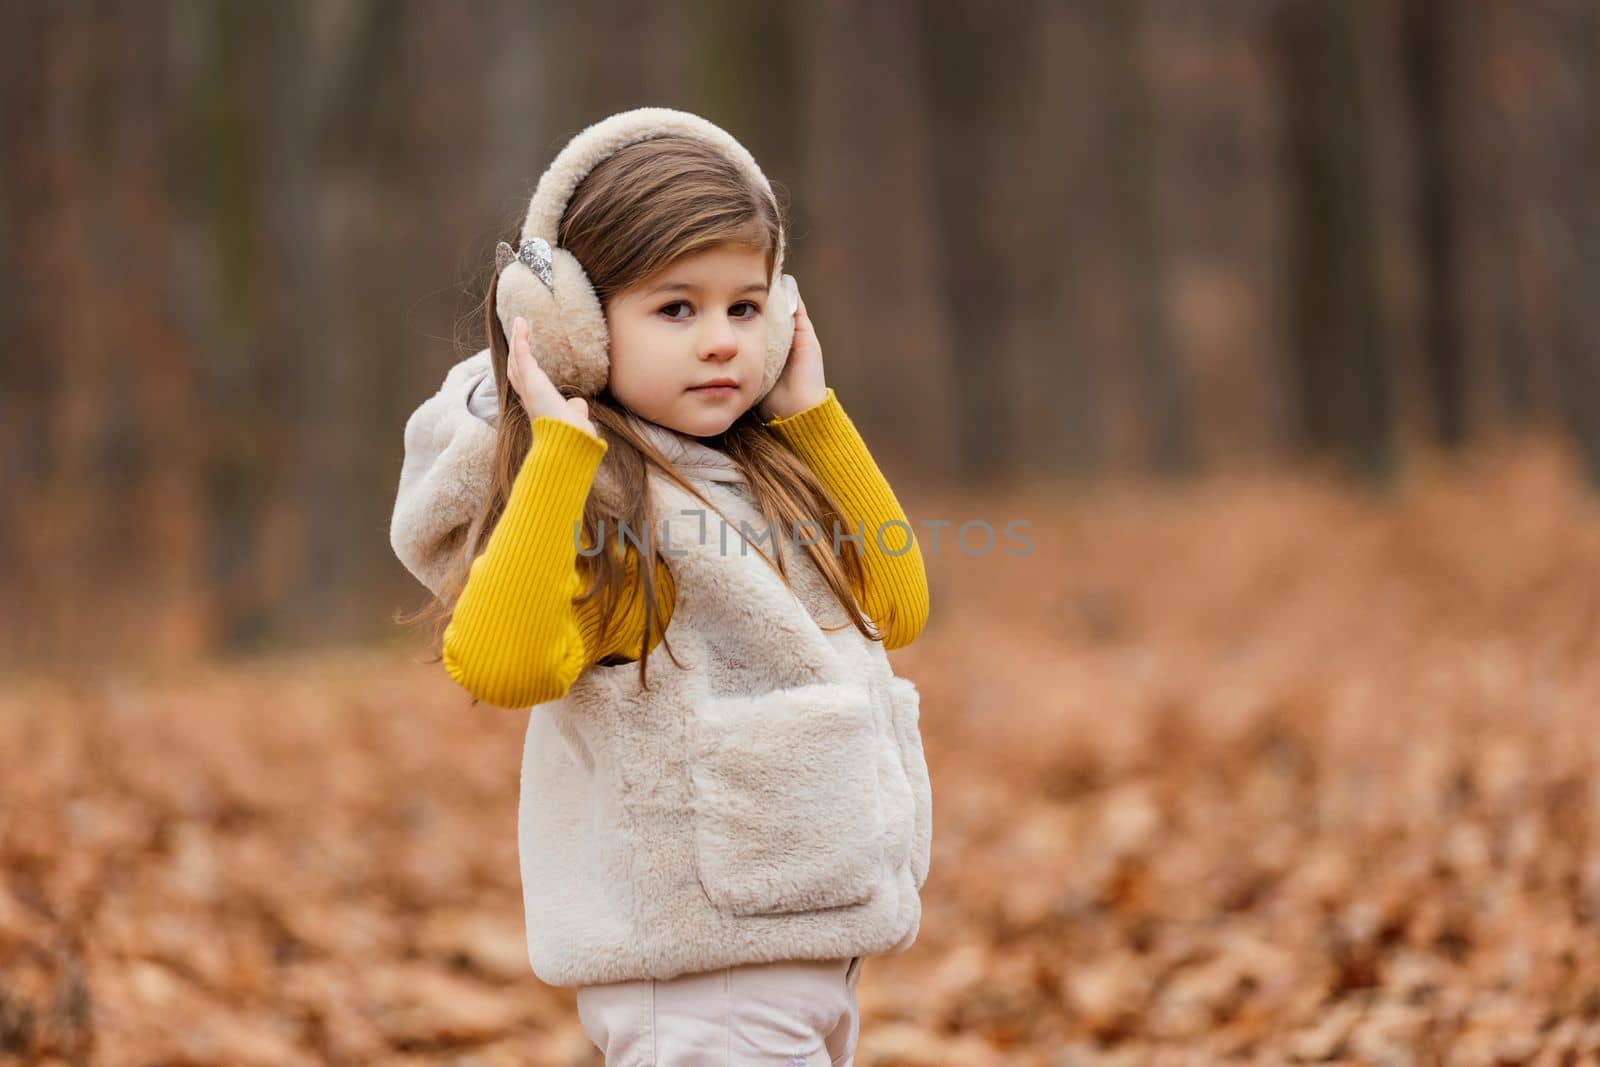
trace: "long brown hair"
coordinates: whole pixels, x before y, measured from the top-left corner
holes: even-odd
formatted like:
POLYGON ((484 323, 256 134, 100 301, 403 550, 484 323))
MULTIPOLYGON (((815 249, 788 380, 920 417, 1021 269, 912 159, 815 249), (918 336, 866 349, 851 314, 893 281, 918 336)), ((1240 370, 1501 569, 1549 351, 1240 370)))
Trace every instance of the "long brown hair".
MULTIPOLYGON (((743 244, 763 253, 770 277, 782 223, 779 205, 722 154, 694 138, 663 135, 627 146, 603 160, 577 185, 559 225, 557 244, 571 252, 583 267, 603 307, 613 295, 651 277, 682 256, 725 243, 743 244)), ((651 566, 637 567, 637 550, 604 536, 604 531, 651 529, 645 485, 649 465, 705 503, 704 497, 678 475, 667 460, 629 425, 623 408, 607 387, 589 401, 589 417, 609 446, 600 466, 618 490, 614 497, 592 491, 585 504, 581 526, 585 553, 601 544, 602 551, 574 557, 587 582, 574 605, 599 597, 602 630, 609 638, 634 579, 642 586, 645 614, 640 642, 639 679, 647 687, 646 663, 655 636, 677 664, 659 617, 656 568, 666 562, 654 537, 648 539, 651 566)), ((751 407, 723 433, 700 441, 727 454, 741 470, 769 529, 792 530, 813 521, 825 532, 819 544, 801 544, 855 627, 870 640, 882 638, 856 605, 866 582, 860 551, 853 541, 843 539, 836 554, 826 531, 852 531, 836 498, 751 407)), ((497 272, 491 276, 481 310, 500 400, 491 488, 469 528, 438 597, 432 603, 436 647, 475 558, 487 545, 532 442, 529 415, 508 380, 509 344, 496 312, 497 272)), ((788 581, 787 563, 781 549, 775 561, 756 545, 756 551, 788 581)), ((580 395, 574 388, 562 387, 564 396, 580 395)))

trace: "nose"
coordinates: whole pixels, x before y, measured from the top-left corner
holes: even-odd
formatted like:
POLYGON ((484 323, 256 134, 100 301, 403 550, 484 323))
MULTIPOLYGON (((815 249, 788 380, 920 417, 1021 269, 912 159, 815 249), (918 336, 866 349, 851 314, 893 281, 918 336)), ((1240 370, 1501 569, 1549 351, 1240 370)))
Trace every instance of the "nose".
POLYGON ((726 315, 705 315, 702 320, 704 324, 701 345, 702 359, 716 361, 728 361, 738 354, 738 337, 726 315))

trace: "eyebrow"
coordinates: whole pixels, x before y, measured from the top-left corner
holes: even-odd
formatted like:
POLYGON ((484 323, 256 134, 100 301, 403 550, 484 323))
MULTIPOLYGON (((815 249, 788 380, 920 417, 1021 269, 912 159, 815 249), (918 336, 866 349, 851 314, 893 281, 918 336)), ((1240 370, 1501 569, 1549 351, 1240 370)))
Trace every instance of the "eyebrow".
MULTIPOLYGON (((649 296, 662 292, 678 290, 683 290, 696 293, 700 292, 700 286, 680 281, 666 281, 645 292, 643 296, 649 296)), ((763 282, 752 282, 737 290, 735 295, 768 290, 768 285, 763 282)))

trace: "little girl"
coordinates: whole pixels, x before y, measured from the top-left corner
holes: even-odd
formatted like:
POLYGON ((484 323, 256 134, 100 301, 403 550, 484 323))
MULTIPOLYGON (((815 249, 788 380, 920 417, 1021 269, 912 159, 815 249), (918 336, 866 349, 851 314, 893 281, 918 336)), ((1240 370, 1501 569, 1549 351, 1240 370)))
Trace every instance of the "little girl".
POLYGON ((411 418, 390 541, 402 561, 438 598, 444 667, 474 698, 510 708, 532 707, 523 753, 518 833, 530 965, 546 983, 576 987, 580 1020, 611 1066, 836 1065, 852 1063, 859 1025, 854 994, 862 956, 905 950, 918 934, 931 837, 931 801, 915 685, 892 674, 885 652, 915 639, 929 611, 923 561, 909 522, 823 374, 822 351, 792 278, 782 274, 785 230, 771 187, 750 154, 722 129, 692 114, 654 107, 616 114, 576 135, 540 180, 515 249, 503 243, 486 301, 488 349, 460 363, 411 418))

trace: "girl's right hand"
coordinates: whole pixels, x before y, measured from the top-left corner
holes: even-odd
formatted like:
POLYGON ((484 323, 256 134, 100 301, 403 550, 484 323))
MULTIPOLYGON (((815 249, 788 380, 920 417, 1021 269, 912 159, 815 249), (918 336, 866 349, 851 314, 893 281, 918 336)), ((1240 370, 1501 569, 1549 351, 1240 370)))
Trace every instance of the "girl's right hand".
POLYGON ((599 439, 600 435, 588 417, 587 401, 581 397, 564 397, 538 365, 531 352, 529 328, 525 319, 518 315, 513 322, 507 373, 511 384, 531 420, 541 416, 557 418, 599 439))

